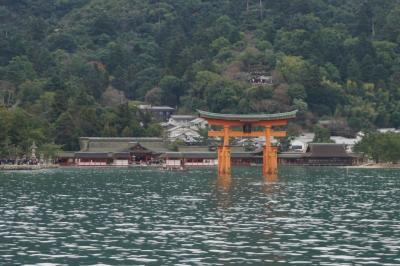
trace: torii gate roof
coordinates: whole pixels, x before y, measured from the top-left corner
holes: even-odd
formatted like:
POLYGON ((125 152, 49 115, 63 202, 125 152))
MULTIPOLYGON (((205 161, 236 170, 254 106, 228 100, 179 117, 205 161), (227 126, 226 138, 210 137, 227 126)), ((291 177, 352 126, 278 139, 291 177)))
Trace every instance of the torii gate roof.
POLYGON ((236 121, 246 122, 265 121, 278 120, 287 119, 291 119, 296 117, 297 110, 292 111, 288 112, 271 114, 227 114, 215 113, 199 110, 196 111, 198 112, 200 117, 207 119, 223 120, 236 121))

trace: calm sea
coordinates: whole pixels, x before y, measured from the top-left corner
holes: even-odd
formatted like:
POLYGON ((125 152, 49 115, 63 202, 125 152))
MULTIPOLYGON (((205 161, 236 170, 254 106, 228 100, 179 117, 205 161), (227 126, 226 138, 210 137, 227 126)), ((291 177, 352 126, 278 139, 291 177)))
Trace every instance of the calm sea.
POLYGON ((0 265, 135 265, 139 264, 152 265, 288 265, 400 265, 400 170, 350 170, 335 168, 282 168, 278 178, 262 179, 259 168, 234 169, 233 178, 216 178, 215 169, 196 170, 180 172, 165 172, 153 170, 123 169, 62 169, 31 172, 0 172, 0 265))

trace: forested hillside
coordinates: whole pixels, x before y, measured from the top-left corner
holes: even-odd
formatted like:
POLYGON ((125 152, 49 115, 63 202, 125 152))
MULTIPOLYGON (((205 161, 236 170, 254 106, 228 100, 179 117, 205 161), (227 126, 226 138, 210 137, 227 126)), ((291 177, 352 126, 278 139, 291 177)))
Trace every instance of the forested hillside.
POLYGON ((39 145, 56 143, 68 150, 78 148, 77 137, 82 136, 157 136, 161 129, 146 116, 137 112, 136 105, 138 101, 177 107, 179 113, 191 113, 197 108, 218 112, 246 113, 288 111, 296 108, 301 111, 296 122, 298 130, 310 128, 320 119, 333 119, 344 131, 375 127, 400 127, 400 1, 392 0, 130 0, 1 0, 0 8, 0 153, 7 154, 13 149, 23 152, 35 141, 39 145), (273 77, 273 85, 254 86, 249 81, 254 67, 273 77))

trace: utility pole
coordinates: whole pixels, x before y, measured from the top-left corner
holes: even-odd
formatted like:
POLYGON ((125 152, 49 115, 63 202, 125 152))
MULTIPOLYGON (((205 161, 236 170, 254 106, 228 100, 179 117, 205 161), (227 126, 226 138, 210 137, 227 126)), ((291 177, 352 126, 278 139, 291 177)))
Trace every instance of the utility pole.
POLYGON ((263 7, 262 0, 260 0, 259 3, 260 15, 260 19, 263 19, 263 7))

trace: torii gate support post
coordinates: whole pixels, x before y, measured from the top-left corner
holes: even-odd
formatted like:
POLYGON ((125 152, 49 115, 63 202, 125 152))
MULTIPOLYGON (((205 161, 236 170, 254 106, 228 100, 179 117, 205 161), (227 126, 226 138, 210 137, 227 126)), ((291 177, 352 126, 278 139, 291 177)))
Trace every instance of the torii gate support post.
POLYGON ((229 142, 229 134, 230 130, 228 125, 224 125, 224 129, 223 130, 224 134, 223 139, 223 146, 219 146, 218 149, 218 175, 221 176, 230 176, 231 174, 231 160, 229 142))
POLYGON ((277 170, 278 165, 277 160, 277 148, 272 146, 271 143, 271 127, 269 126, 265 126, 265 144, 263 154, 263 176, 266 177, 277 174, 277 170))

